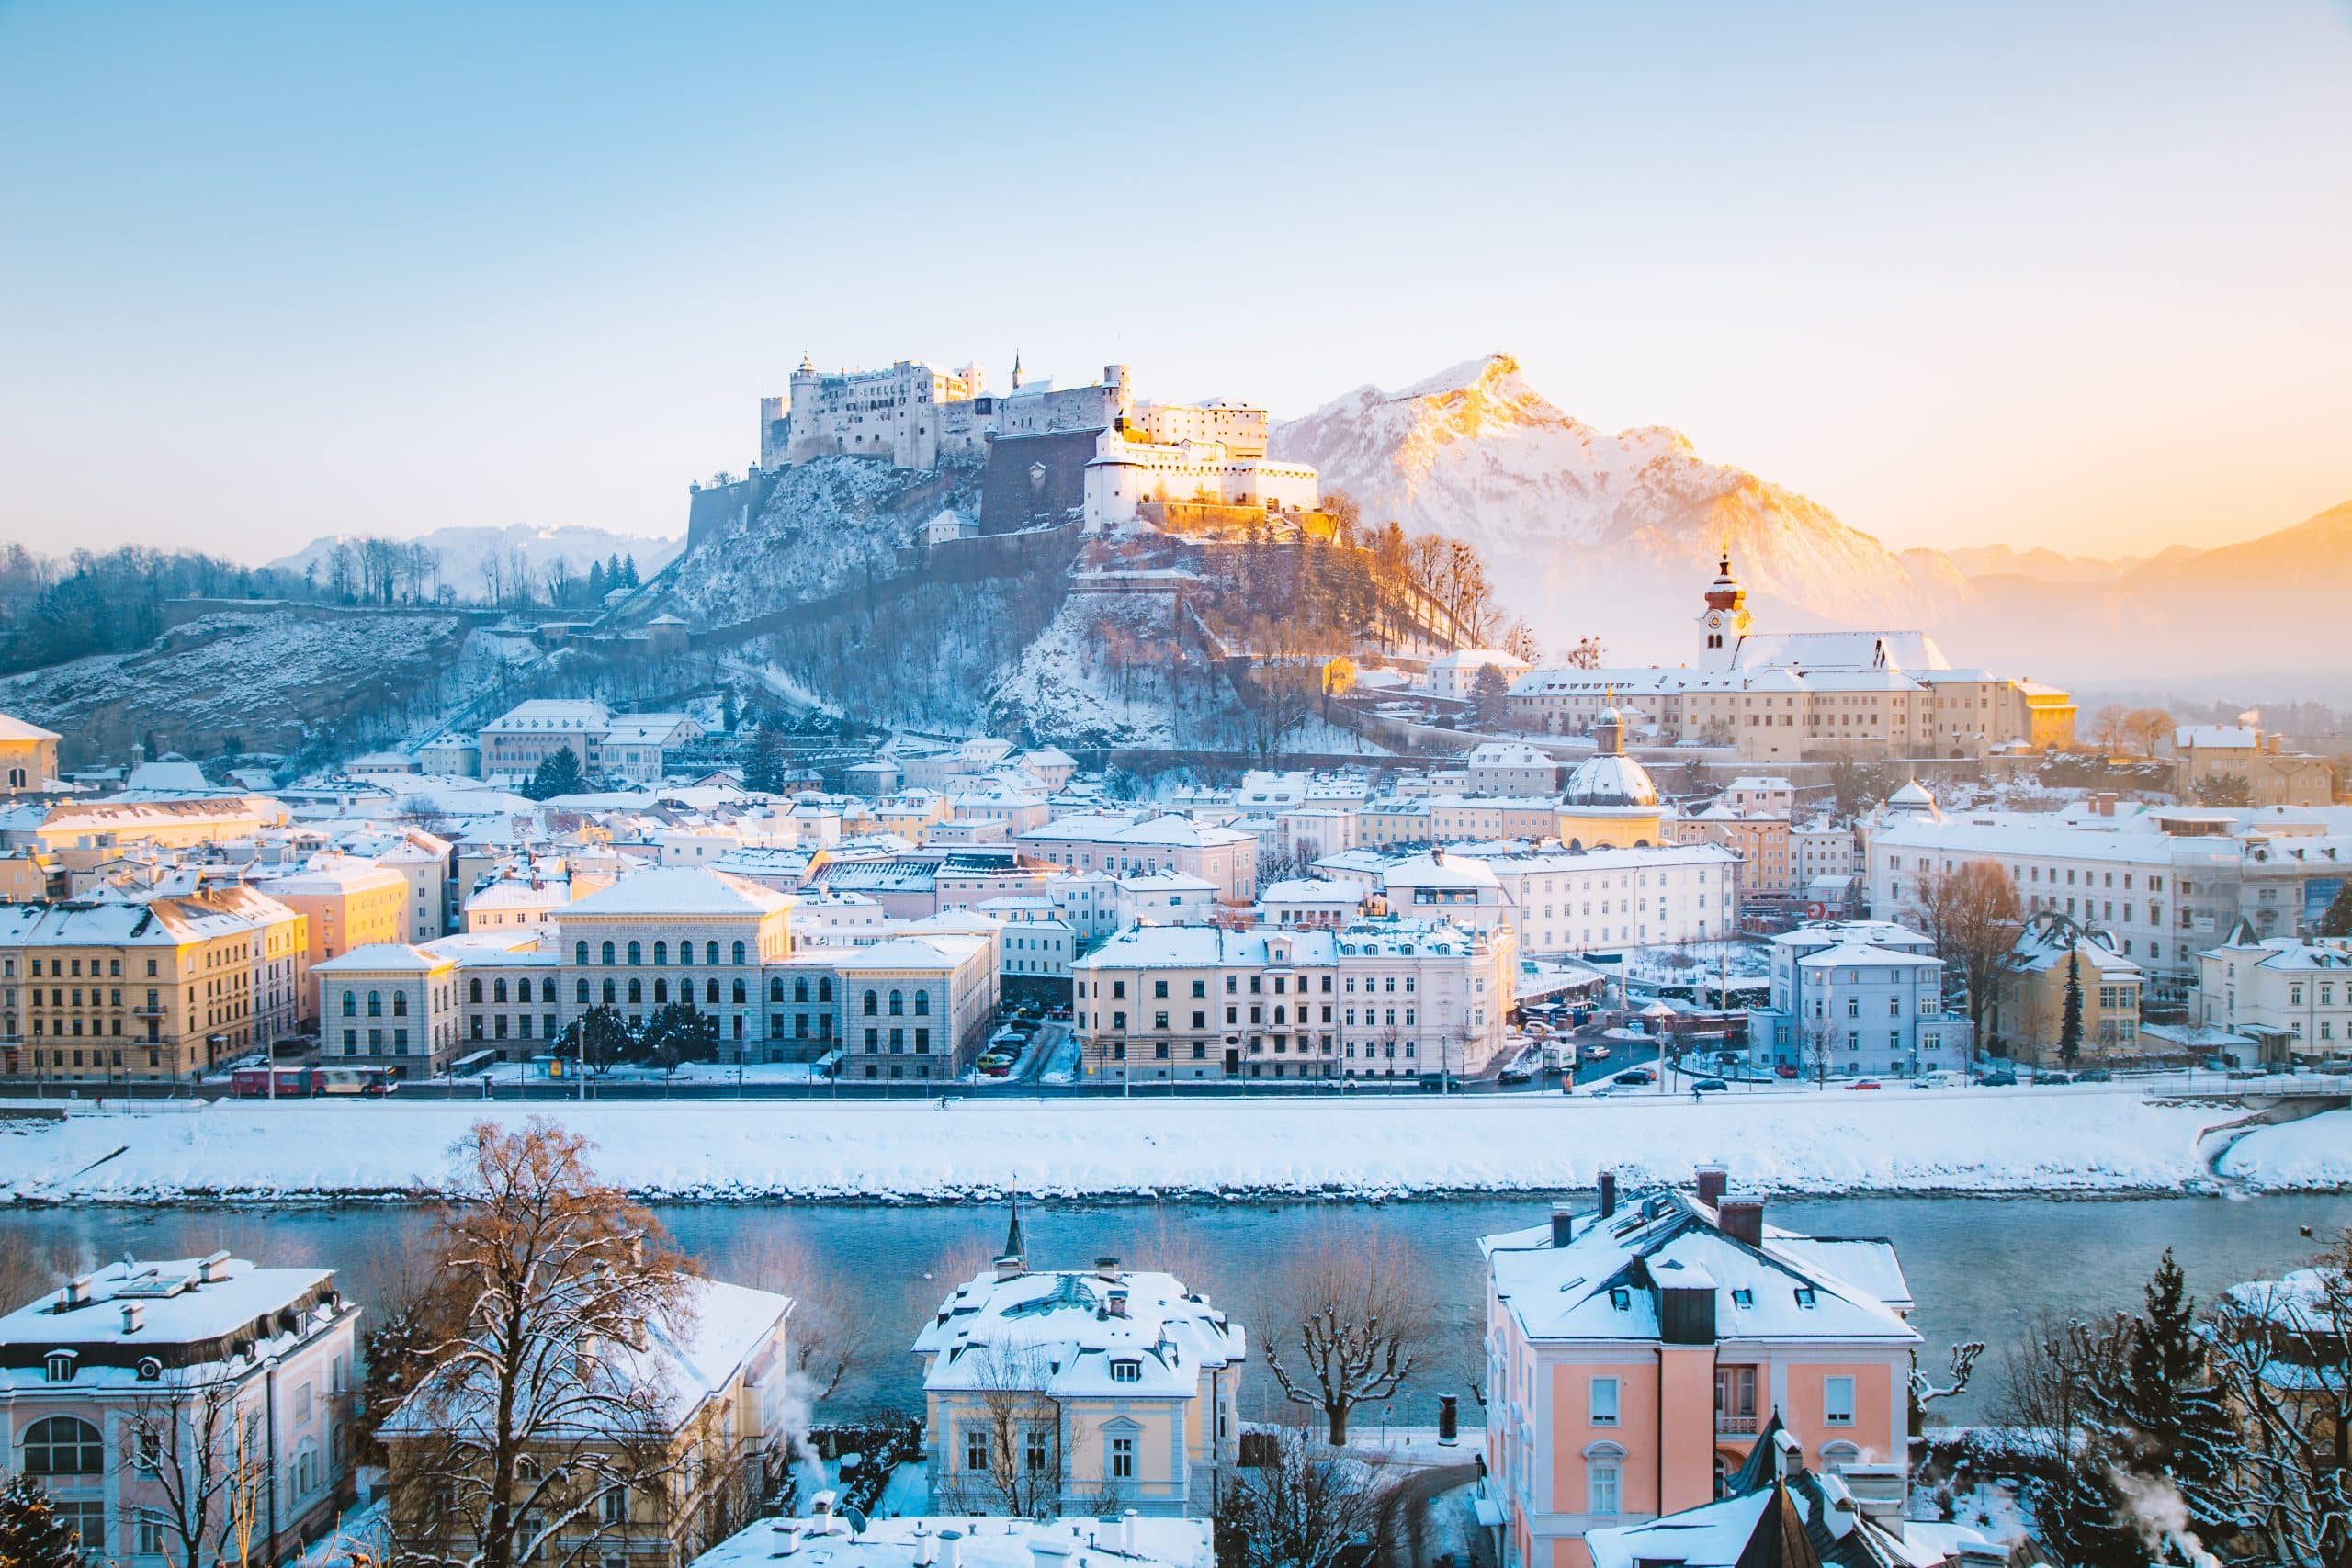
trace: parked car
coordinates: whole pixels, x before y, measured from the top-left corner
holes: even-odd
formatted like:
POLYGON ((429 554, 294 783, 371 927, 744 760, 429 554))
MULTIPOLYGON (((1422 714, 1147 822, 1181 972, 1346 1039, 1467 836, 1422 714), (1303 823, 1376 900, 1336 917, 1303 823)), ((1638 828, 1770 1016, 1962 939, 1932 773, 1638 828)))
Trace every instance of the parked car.
POLYGON ((1725 1080, 1716 1077, 1699 1078, 1692 1086, 1694 1092, 1703 1093, 1726 1091, 1729 1086, 1725 1080))
POLYGON ((2105 1068, 2093 1068, 2081 1071, 2075 1075, 2075 1082, 2079 1083, 2104 1083, 2112 1081, 2111 1070, 2105 1068))
POLYGON ((1522 1062, 1515 1062, 1502 1068, 1498 1076, 1498 1081, 1504 1085, 1521 1085, 1532 1081, 1535 1073, 1532 1066, 1522 1062))
POLYGON ((1647 1068, 1633 1068, 1616 1074, 1611 1079, 1613 1083, 1630 1086, 1650 1085, 1657 1081, 1655 1072, 1647 1068))
POLYGON ((2070 1085, 2075 1081, 2072 1075, 2063 1071, 2037 1070, 2031 1081, 2038 1086, 2060 1086, 2070 1085))
POLYGON ((1797 1079, 1800 1076, 1800 1069, 1793 1064, 1783 1063, 1776 1065, 1774 1069, 1776 1076, 1783 1079, 1797 1079))
POLYGON ((2018 1080, 2014 1072, 2007 1069, 1995 1069, 1979 1072, 1974 1081, 1982 1087, 2016 1087, 2018 1080))
POLYGON ((1589 1043, 1581 1048, 1581 1054, 1584 1059, 1589 1062, 1597 1062, 1608 1060, 1611 1054, 1609 1045, 1599 1043, 1589 1043))
POLYGON ((1863 1078, 1853 1081, 1846 1086, 1849 1090, 1861 1091, 1866 1090, 1876 1091, 1883 1087, 1876 1079, 1863 1078))
POLYGON ((1918 1089, 1940 1089, 1951 1086, 1956 1080, 1951 1073, 1941 1071, 1933 1071, 1920 1076, 1911 1081, 1911 1088, 1918 1089))

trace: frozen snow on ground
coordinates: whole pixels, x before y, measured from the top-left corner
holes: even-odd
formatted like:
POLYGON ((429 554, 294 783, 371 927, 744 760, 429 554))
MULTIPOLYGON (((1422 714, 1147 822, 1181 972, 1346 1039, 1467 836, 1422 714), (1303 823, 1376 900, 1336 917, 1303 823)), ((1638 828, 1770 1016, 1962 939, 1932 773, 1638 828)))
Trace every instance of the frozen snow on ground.
MULTIPOLYGON (((999 1192, 1013 1182, 1033 1194, 1108 1198, 1230 1192, 1374 1196, 1586 1188, 1604 1164, 1679 1179, 1700 1159, 1736 1158, 1744 1179, 1781 1190, 2174 1190, 2215 1186, 2196 1145, 2203 1129, 2243 1115, 2235 1107, 2151 1104, 2130 1093, 2079 1089, 1954 1090, 1871 1096, 1790 1094, 1724 1101, 1488 1096, 1383 1101, 1348 1100, 832 1101, 225 1103, 173 1114, 81 1113, 61 1122, 0 1123, 0 1197, 138 1201, 192 1195, 259 1198, 408 1194, 439 1189, 448 1177, 451 1146, 474 1119, 554 1115, 595 1140, 599 1169, 636 1192, 651 1198, 946 1200, 999 1192)), ((2265 1140, 2291 1135, 2295 1184, 2352 1184, 2352 1144, 2341 1112, 2288 1128, 2256 1130, 2239 1145, 2244 1178, 2258 1181, 2265 1140)))
POLYGON ((2219 1174, 2249 1186, 2266 1189, 2335 1189, 2346 1184, 2352 1163, 2352 1111, 2331 1111, 2281 1125, 2258 1129, 2236 1142, 2217 1162, 2219 1174))

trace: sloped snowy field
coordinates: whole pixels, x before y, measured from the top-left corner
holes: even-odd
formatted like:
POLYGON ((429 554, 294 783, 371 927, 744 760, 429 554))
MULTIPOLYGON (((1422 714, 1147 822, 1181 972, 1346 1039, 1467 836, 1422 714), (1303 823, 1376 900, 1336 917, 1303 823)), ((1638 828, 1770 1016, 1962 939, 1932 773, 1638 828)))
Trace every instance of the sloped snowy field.
MULTIPOLYGON (((1199 1193, 1382 1196, 1587 1187, 1604 1163, 1678 1176, 1706 1158, 1732 1160, 1744 1179, 1780 1191, 2180 1190, 2216 1187, 2195 1146, 2200 1130, 2238 1114, 2229 1108, 2153 1105, 2127 1093, 2043 1091, 1773 1096, 1772 1103, 1542 1100, 1032 1101, 655 1104, 542 1106, 428 1102, 275 1106, 225 1103, 197 1111, 78 1114, 61 1123, 12 1122, 0 1136, 0 1192, 37 1201, 407 1194, 437 1189, 447 1177, 449 1146, 475 1118, 555 1114, 595 1139, 599 1168, 640 1194, 656 1198, 947 1200, 1004 1190, 1102 1199, 1199 1193)), ((2264 1141, 2291 1133, 2293 1155, 2278 1165, 2297 1184, 2352 1185, 2352 1143, 2341 1113, 2251 1134, 2233 1151, 2233 1175, 2261 1179, 2264 1141)))

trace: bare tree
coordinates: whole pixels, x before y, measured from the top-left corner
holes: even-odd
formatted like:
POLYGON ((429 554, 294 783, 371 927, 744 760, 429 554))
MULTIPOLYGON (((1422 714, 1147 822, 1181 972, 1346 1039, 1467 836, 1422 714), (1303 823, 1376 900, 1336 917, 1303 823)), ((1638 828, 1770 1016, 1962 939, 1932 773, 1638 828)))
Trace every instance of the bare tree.
POLYGON ((1331 1445, 1344 1445, 1351 1414, 1358 1404, 1387 1399, 1402 1386, 1425 1356, 1436 1315, 1413 1265, 1380 1241, 1332 1235, 1313 1246, 1296 1260, 1272 1293, 1259 1340, 1270 1371, 1288 1401, 1321 1411, 1331 1445))
POLYGON ((142 1509, 159 1517, 165 1535, 165 1556, 189 1568, 221 1563, 223 1538, 236 1540, 249 1548, 267 1471, 259 1405, 240 1409, 237 1383, 219 1363, 174 1368, 135 1397, 119 1430, 124 1472, 137 1475, 142 1509))
POLYGON ((1564 656, 1564 662, 1567 667, 1589 670, 1600 669, 1605 656, 1602 645, 1598 637, 1585 636, 1564 656))
POLYGON ((973 1396, 944 1436, 946 1444, 945 1474, 933 1476, 933 1495, 948 1511, 1036 1517, 1060 1513, 1069 1476, 1069 1455, 1079 1438, 1068 1429, 1062 1403, 1047 1391, 1053 1373, 1042 1348, 989 1346, 966 1350, 965 1357, 975 1358, 973 1396))
POLYGON ((2240 1438, 2218 1484, 2213 1511, 2239 1522, 2263 1562, 2341 1565, 2352 1562, 2352 1382, 2343 1374, 2352 1364, 2352 1231, 2326 1256, 2286 1281, 2232 1293, 2209 1317, 2210 1365, 2226 1407, 2235 1414, 2240 1438))
POLYGON ((2109 703, 2100 706, 2090 716, 2088 737, 2104 755, 2111 755, 2121 748, 2124 740, 2129 711, 2121 704, 2109 703))
POLYGON ((500 1568, 576 1554, 626 1520, 630 1500, 683 1510, 729 1481, 727 1454, 706 1454, 682 1486, 686 1462, 672 1440, 670 1393, 658 1379, 638 1375, 651 1325, 676 1334, 687 1326, 689 1266, 653 1217, 588 1170, 588 1141, 548 1119, 536 1117, 518 1131, 482 1122, 457 1147, 467 1201, 443 1214, 430 1298, 418 1308, 431 1326, 422 1382, 379 1429, 389 1454, 396 1555, 403 1562, 500 1568), (610 1517, 608 1494, 625 1499, 621 1519, 610 1517))
POLYGON ((1335 1568, 1340 1562, 1374 1561, 1391 1544, 1397 1512, 1389 1506, 1392 1490, 1371 1467, 1352 1456, 1314 1450, 1304 1429, 1295 1428, 1270 1435, 1261 1463, 1238 1469, 1221 1500, 1216 1533, 1219 1568, 1335 1568))
POLYGON ((2137 746, 2144 757, 2154 758, 2159 746, 2172 737, 2177 728, 2175 721, 2168 713, 2157 708, 2138 708, 2131 711, 2124 719, 2121 733, 2123 739, 2137 746))
POLYGON ((736 1260, 742 1276, 757 1285, 790 1294, 795 1300, 790 1338, 791 1361, 805 1397, 815 1403, 836 1393, 849 1374, 865 1362, 873 1337, 874 1315, 855 1310, 853 1288, 813 1250, 797 1238, 784 1237, 763 1246, 754 1255, 736 1260))
POLYGON ((2023 907, 2014 881, 2007 868, 1987 858, 1966 862, 1949 872, 1928 872, 1917 886, 1912 901, 1913 911, 1946 967, 1947 977, 1958 976, 1964 987, 1966 1011, 1977 1037, 1977 1051, 1984 1051, 1983 1022, 2023 923, 2023 907))

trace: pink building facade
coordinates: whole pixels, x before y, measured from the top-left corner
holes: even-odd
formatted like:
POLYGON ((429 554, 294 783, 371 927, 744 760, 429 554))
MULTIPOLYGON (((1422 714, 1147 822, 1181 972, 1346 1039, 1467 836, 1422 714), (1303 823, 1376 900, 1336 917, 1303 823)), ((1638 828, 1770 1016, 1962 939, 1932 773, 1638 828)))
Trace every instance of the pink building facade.
POLYGON ((1876 1238, 1807 1237, 1765 1225, 1762 1198, 1729 1190, 1721 1169, 1702 1170, 1696 1191, 1659 1187, 1620 1197, 1608 1172, 1595 1212, 1557 1211, 1548 1225, 1487 1237, 1488 1459, 1503 1510, 1506 1568, 1589 1568, 1588 1531, 1621 1528, 1710 1503, 1740 1469, 1774 1415, 1825 1470, 1903 1461, 1907 1433, 1909 1373, 1918 1337, 1905 1320, 1912 1303, 1892 1245, 1876 1238))

